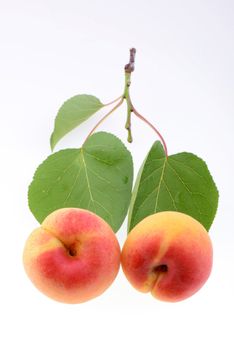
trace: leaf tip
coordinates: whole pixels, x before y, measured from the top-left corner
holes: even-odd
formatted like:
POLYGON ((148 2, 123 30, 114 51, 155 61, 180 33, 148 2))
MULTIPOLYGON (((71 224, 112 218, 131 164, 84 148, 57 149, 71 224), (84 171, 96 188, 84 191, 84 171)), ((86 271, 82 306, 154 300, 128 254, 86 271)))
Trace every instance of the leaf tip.
POLYGON ((53 152, 55 147, 56 143, 54 140, 54 131, 51 135, 50 140, 50 147, 52 152, 53 152))

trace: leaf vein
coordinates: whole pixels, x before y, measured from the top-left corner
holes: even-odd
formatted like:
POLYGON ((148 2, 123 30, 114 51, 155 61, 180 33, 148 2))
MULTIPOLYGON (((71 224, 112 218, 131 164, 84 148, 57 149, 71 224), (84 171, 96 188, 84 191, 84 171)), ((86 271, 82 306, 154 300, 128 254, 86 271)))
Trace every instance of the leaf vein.
POLYGON ((177 172, 169 163, 168 161, 168 166, 172 169, 181 182, 190 194, 192 194, 191 190, 190 190, 186 184, 177 172))
POLYGON ((174 161, 178 163, 183 165, 184 166, 185 166, 191 170, 200 177, 207 183, 208 183, 205 177, 204 177, 200 174, 193 168, 187 164, 177 160, 178 159, 170 158, 170 161, 174 161))
POLYGON ((153 170, 150 174, 145 177, 141 183, 141 185, 149 178, 156 172, 161 169, 163 168, 163 164, 162 166, 158 168, 153 170))
POLYGON ((76 177, 70 191, 67 196, 64 202, 63 203, 64 206, 66 202, 67 202, 71 195, 74 189, 79 177, 81 171, 81 167, 80 167, 78 172, 77 173, 76 177))
POLYGON ((166 183, 164 179, 162 180, 170 196, 173 203, 173 205, 176 210, 177 211, 178 211, 177 207, 175 203, 175 201, 169 189, 169 188, 166 183))

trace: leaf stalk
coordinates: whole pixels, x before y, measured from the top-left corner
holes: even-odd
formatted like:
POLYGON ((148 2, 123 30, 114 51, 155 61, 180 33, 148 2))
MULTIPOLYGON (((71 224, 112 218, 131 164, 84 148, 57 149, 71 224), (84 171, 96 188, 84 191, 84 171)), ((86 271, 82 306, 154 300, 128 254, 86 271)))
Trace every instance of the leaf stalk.
MULTIPOLYGON (((111 114, 122 104, 124 100, 122 96, 121 99, 109 112, 105 114, 91 130, 84 141, 82 147, 87 140, 94 132, 105 119, 107 119, 107 117, 111 114)), ((116 99, 119 100, 119 99, 120 98, 116 99)))

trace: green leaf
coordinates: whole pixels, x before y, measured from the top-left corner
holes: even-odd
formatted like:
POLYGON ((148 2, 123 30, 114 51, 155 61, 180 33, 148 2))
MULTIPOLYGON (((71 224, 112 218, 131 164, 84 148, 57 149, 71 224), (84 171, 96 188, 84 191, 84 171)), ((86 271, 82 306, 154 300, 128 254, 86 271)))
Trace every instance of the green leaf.
POLYGON ((84 95, 77 95, 71 98, 65 102, 59 110, 57 115, 55 121, 54 129, 50 139, 51 149, 53 150, 58 141, 69 132, 82 123, 104 106, 99 99, 91 95, 87 95, 83 94, 84 95))
POLYGON ((200 158, 193 154, 184 152, 166 157, 161 143, 157 140, 153 145, 142 165, 136 180, 130 205, 128 220, 128 229, 129 231, 139 222, 144 218, 152 214, 163 211, 177 211, 185 213, 197 219, 208 230, 212 223, 215 216, 218 204, 218 191, 205 162, 200 158))
POLYGON ((40 165, 36 171, 28 192, 29 207, 38 221, 42 222, 47 215, 57 209, 65 207, 77 207, 89 210, 97 214, 109 223, 115 232, 119 229, 126 216, 131 196, 133 173, 133 167, 131 155, 124 145, 118 138, 111 134, 103 132, 93 134, 88 139, 81 149, 68 149, 62 150, 51 155, 40 165))

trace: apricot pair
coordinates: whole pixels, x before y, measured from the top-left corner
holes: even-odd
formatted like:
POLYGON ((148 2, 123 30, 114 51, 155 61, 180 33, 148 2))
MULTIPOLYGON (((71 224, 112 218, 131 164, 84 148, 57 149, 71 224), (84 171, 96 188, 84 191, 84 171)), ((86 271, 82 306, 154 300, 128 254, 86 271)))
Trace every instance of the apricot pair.
POLYGON ((43 222, 40 228, 33 231, 26 242, 23 259, 26 272, 29 277, 36 287, 48 296, 58 301, 68 303, 80 303, 96 297, 104 292, 111 284, 117 275, 121 262, 124 273, 131 284, 138 290, 142 292, 151 292, 153 296, 161 300, 170 301, 178 301, 187 298, 199 290, 208 278, 212 267, 212 245, 208 234, 203 226, 190 216, 177 212, 162 212, 148 216, 135 226, 128 236, 121 252, 116 236, 108 224, 100 217, 89 211, 76 208, 66 208, 57 210, 49 215, 43 222))

